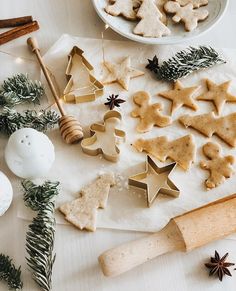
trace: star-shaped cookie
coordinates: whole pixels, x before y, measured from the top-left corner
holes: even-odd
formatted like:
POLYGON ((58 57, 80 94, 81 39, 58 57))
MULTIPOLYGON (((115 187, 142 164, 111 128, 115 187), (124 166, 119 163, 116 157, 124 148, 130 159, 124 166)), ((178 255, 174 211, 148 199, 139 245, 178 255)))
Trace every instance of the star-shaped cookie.
POLYGON ((213 102, 216 108, 218 114, 220 114, 221 113, 225 103, 228 102, 236 102, 236 96, 234 96, 228 92, 228 91, 231 81, 229 81, 222 83, 218 85, 210 80, 208 79, 206 79, 207 92, 197 97, 196 100, 211 101, 213 102))
POLYGON ((144 75, 144 72, 135 69, 131 67, 131 64, 130 57, 126 57, 122 62, 117 64, 109 62, 104 62, 105 67, 107 68, 109 72, 102 82, 104 84, 110 84, 116 82, 117 82, 126 90, 130 89, 129 88, 130 79, 140 76, 144 75))
POLYGON ((186 106, 196 111, 198 108, 198 107, 195 103, 193 98, 192 97, 194 94, 199 88, 198 86, 188 87, 184 88, 181 83, 180 81, 176 81, 174 85, 174 89, 168 91, 157 93, 161 96, 172 101, 172 105, 171 112, 172 113, 178 109, 183 106, 186 106))
POLYGON ((166 166, 160 168, 149 155, 147 155, 146 168, 145 172, 140 173, 136 175, 129 177, 129 185, 145 190, 146 190, 147 200, 147 204, 149 208, 159 194, 163 194, 168 195, 174 197, 178 197, 180 192, 173 182, 170 180, 169 176, 176 166, 176 163, 173 163, 166 166))

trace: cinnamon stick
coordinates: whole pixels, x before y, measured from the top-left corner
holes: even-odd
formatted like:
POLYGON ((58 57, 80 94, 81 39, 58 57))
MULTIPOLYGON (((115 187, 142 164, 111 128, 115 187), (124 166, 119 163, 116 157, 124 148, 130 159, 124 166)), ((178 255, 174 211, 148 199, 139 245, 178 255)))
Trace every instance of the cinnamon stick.
POLYGON ((24 17, 20 17, 8 19, 4 19, 0 20, 0 28, 16 27, 19 26, 27 24, 33 22, 33 20, 32 16, 22 16, 24 17))
POLYGON ((33 21, 32 23, 26 24, 22 26, 17 27, 10 30, 1 34, 0 35, 0 45, 4 44, 5 43, 10 41, 27 34, 37 30, 39 29, 39 26, 37 21, 33 21))

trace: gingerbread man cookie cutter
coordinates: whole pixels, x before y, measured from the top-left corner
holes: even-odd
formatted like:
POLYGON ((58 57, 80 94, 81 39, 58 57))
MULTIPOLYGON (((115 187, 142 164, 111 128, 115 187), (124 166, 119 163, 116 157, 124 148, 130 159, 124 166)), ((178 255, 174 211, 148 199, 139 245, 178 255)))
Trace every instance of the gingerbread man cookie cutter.
POLYGON ((101 82, 97 80, 93 74, 94 67, 92 66, 84 56, 84 51, 75 45, 68 56, 68 64, 66 70, 66 77, 68 82, 64 90, 63 95, 64 101, 70 103, 79 103, 93 101, 98 97, 102 95, 104 90, 104 86, 101 82))
POLYGON ((107 112, 104 116, 102 124, 95 123, 90 126, 90 131, 92 135, 91 137, 83 139, 81 145, 83 152, 87 154, 92 156, 96 156, 102 154, 105 159, 112 162, 117 162, 119 158, 120 151, 118 145, 121 141, 125 141, 125 132, 116 128, 116 127, 120 122, 122 118, 120 113, 114 110, 112 110, 107 112))

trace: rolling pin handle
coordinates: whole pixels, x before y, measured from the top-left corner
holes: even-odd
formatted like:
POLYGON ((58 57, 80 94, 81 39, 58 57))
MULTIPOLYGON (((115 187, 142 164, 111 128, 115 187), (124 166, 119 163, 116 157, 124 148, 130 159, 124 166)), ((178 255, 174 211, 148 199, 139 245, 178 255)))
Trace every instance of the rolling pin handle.
POLYGON ((116 276, 144 263, 150 260, 163 254, 177 250, 185 251, 185 246, 180 232, 178 228, 172 219, 163 230, 138 240, 126 243, 115 248, 109 250, 100 255, 98 259, 99 262, 104 275, 107 276, 116 276))

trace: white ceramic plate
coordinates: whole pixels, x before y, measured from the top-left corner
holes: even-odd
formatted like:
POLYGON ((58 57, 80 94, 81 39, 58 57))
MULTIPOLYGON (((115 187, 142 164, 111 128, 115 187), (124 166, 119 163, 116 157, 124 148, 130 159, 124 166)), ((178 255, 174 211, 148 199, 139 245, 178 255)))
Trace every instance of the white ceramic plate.
MULTIPOLYGON (((170 19, 168 22, 168 26, 172 32, 170 36, 166 36, 161 38, 147 38, 133 34, 132 31, 136 22, 128 21, 122 17, 115 17, 110 15, 106 13, 104 9, 107 4, 108 0, 92 0, 94 6, 97 13, 105 23, 109 25, 112 29, 123 36, 135 41, 143 43, 152 44, 173 44, 182 42, 196 37, 206 32, 214 26, 221 18, 226 10, 229 0, 209 0, 209 3, 207 7, 209 14, 208 18, 204 21, 199 23, 198 28, 191 32, 186 32, 182 24, 174 24, 170 19)), ((203 7, 199 9, 205 9, 203 7)))

